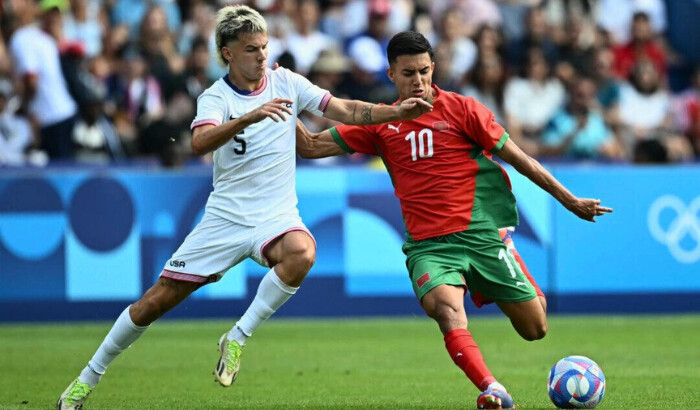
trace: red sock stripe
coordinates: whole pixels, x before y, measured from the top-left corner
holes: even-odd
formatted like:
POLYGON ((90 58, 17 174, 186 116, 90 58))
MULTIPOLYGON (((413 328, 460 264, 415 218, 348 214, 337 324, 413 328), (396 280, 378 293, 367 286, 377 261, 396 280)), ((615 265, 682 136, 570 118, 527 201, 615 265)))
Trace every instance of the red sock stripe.
POLYGON ((447 333, 444 338, 447 351, 454 362, 480 391, 485 391, 489 384, 496 381, 496 380, 486 366, 482 355, 478 346, 472 337, 469 331, 465 329, 456 329, 447 333))

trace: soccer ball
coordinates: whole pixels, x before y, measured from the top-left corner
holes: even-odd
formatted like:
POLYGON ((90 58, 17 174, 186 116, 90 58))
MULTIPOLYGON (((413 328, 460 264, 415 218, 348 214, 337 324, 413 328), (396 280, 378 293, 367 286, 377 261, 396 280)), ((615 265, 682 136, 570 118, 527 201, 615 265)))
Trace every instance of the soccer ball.
POLYGON ((605 377, 600 367, 592 360, 583 356, 568 356, 557 362, 550 371, 548 381, 548 395, 557 408, 594 408, 602 401, 605 390, 605 377))

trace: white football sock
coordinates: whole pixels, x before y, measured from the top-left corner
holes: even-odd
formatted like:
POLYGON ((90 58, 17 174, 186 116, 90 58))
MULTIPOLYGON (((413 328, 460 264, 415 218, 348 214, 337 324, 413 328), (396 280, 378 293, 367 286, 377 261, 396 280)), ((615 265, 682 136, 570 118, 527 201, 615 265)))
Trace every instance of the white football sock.
POLYGON ((117 356, 139 338, 149 326, 138 326, 133 323, 129 313, 129 306, 123 311, 86 367, 84 368, 79 377, 80 382, 87 383, 92 387, 95 387, 110 364, 117 356))
POLYGON ((247 338, 252 336, 253 332, 293 295, 297 292, 298 287, 293 287, 286 284, 280 279, 273 268, 264 276, 258 288, 257 293, 250 306, 228 334, 228 339, 237 341, 242 347, 245 343, 247 338))

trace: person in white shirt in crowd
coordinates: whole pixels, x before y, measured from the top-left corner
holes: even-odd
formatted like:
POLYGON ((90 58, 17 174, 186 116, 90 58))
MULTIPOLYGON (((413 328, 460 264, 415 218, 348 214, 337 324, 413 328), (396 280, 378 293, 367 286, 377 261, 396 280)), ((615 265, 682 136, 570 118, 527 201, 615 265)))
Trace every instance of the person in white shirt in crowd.
POLYGON ((663 162, 689 160, 693 155, 692 148, 687 139, 677 133, 673 128, 671 112, 671 99, 667 90, 662 87, 661 78, 653 63, 643 60, 635 65, 628 83, 623 84, 620 90, 619 117, 622 137, 628 152, 632 152, 633 160, 640 163, 653 162, 663 162))
MULTIPOLYGON (((58 47, 54 39, 33 24, 38 14, 37 4, 32 0, 11 0, 8 11, 16 17, 20 26, 11 36, 9 46, 16 74, 22 81, 22 108, 29 116, 34 125, 39 128, 41 146, 52 159, 73 157, 72 132, 76 119, 77 105, 69 93, 61 68, 58 47)), ((53 7, 52 0, 43 0, 41 7, 48 11, 53 7)))
POLYGON ((249 308, 232 328, 221 336, 219 343, 220 356, 214 371, 215 379, 224 387, 230 386, 238 375, 242 349, 253 332, 296 292, 315 260, 315 241, 299 216, 295 186, 296 141, 295 130, 298 113, 306 111, 348 124, 370 124, 412 119, 433 108, 430 104, 418 98, 409 99, 399 106, 378 106, 368 103, 334 98, 329 92, 314 85, 305 78, 284 68, 267 69, 267 24, 258 12, 246 6, 228 6, 220 10, 217 17, 216 36, 220 62, 229 67, 229 73, 215 83, 198 98, 196 118, 192 122, 192 150, 197 156, 214 151, 214 189, 208 199, 203 218, 166 263, 158 281, 136 302, 123 311, 88 364, 59 398, 57 408, 62 409, 80 409, 111 362, 142 335, 152 323, 203 285, 217 281, 231 268, 249 257, 270 270, 263 278, 249 308))
MULTIPOLYGON (((78 41, 84 45, 86 56, 92 58, 100 54, 102 50, 102 41, 103 31, 102 26, 99 20, 99 10, 95 7, 90 6, 90 0, 72 0, 70 3, 70 10, 65 12, 63 18, 63 29, 66 39, 70 41, 78 41)), ((64 1, 68 4, 68 0, 64 1)))
POLYGON ((507 126, 513 138, 518 141, 522 148, 532 155, 536 155, 543 129, 564 103, 566 94, 563 86, 556 77, 551 76, 550 68, 541 49, 534 48, 528 50, 524 72, 525 76, 512 78, 507 82, 504 93, 504 109, 507 126))
POLYGON ((600 0, 597 7, 597 24, 611 34, 613 43, 619 45, 628 43, 631 39, 631 29, 633 17, 637 12, 643 12, 649 16, 652 28, 655 34, 660 34, 666 31, 667 22, 666 11, 666 7, 663 0, 600 0))
POLYGON ((477 58, 477 48, 474 42, 470 38, 465 35, 462 23, 461 12, 455 8, 451 8, 444 11, 441 19, 440 30, 440 39, 436 49, 436 53, 440 53, 445 48, 450 59, 446 68, 448 72, 447 76, 452 84, 460 83, 466 73, 471 70, 475 63, 477 58))
POLYGON ((318 26, 320 15, 320 11, 318 3, 314 0, 299 0, 297 6, 297 11, 295 21, 295 30, 288 35, 286 41, 287 50, 293 55, 296 65, 296 71, 304 75, 309 72, 312 65, 317 59, 321 51, 338 46, 333 38, 319 31, 318 26))

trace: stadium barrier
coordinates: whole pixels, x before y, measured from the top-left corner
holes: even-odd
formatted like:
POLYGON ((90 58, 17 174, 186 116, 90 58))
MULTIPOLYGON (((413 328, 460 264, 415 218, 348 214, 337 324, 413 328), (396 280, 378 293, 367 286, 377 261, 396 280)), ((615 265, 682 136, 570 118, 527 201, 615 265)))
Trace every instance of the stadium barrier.
MULTIPOLYGON (((199 220, 211 187, 211 169, 190 168, 178 171, 99 169, 28 171, 4 171, 0 177, 0 321, 23 321, 112 319, 155 281, 165 262, 199 220)), ((599 197, 616 211, 593 224, 579 220, 515 171, 510 171, 520 213, 520 224, 515 235, 516 245, 550 302, 550 312, 564 313, 700 312, 700 167, 651 167, 556 165, 549 168, 570 189, 580 196, 599 197)), ((356 168, 301 168, 297 177, 299 210, 318 243, 317 261, 297 296, 281 309, 278 316, 349 316, 422 314, 408 280, 401 248, 405 231, 399 207, 387 173, 356 168)), ((227 273, 219 283, 203 287, 166 317, 237 317, 249 303, 265 270, 249 259, 227 273)), ((494 312, 492 305, 481 311, 494 312)))

